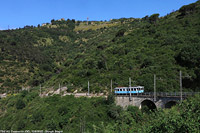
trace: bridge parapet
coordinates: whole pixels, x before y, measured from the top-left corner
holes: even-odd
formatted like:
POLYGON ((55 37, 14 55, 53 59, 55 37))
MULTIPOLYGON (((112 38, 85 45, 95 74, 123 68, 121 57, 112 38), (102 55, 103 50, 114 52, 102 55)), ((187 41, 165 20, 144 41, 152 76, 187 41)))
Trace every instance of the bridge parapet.
MULTIPOLYGON (((181 94, 180 92, 157 92, 156 95, 156 97, 178 97, 179 96, 180 98, 181 94)), ((137 97, 141 96, 145 96, 148 97, 146 96, 153 97, 154 97, 154 92, 144 92, 146 93, 142 93, 132 94, 131 96, 135 97, 139 96, 137 97)), ((197 94, 200 94, 200 92, 182 92, 182 96, 184 97, 193 96, 197 94)), ((129 96, 129 94, 125 94, 125 96, 129 96)), ((115 95, 118 96, 123 96, 121 95, 115 95)))

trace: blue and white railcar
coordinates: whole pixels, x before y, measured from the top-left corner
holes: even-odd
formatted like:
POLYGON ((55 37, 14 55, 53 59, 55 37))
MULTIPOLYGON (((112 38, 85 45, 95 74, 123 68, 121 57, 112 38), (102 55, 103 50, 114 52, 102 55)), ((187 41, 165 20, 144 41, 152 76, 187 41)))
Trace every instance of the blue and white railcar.
POLYGON ((133 87, 117 87, 113 90, 115 90, 115 94, 131 94, 129 93, 133 94, 144 93, 144 86, 137 86, 133 87))

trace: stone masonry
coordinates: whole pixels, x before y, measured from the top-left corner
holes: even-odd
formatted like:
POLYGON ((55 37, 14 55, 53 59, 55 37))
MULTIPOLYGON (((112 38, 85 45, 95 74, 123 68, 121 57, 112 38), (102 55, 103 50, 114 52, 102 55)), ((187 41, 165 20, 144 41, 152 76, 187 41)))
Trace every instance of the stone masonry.
POLYGON ((141 107, 144 105, 142 104, 144 101, 148 101, 144 103, 146 104, 151 103, 155 105, 156 108, 165 108, 165 105, 170 102, 171 103, 178 103, 180 99, 180 97, 157 97, 155 102, 154 99, 152 96, 146 97, 148 96, 133 96, 132 95, 131 100, 129 96, 118 95, 120 96, 116 96, 115 99, 116 105, 120 105, 121 107, 125 108, 130 105, 139 107, 141 110, 141 107))

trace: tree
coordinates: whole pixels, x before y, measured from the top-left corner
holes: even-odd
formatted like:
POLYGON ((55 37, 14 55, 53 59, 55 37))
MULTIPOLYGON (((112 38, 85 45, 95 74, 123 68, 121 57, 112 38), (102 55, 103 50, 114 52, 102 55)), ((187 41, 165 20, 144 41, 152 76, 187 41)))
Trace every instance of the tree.
POLYGON ((181 13, 180 16, 184 16, 192 12, 192 10, 193 12, 196 6, 196 5, 197 4, 193 3, 189 5, 182 6, 179 11, 181 13))
POLYGON ((159 18, 159 14, 154 14, 149 17, 149 22, 153 24, 157 24, 156 23, 159 18))
POLYGON ((109 94, 107 100, 107 104, 110 105, 114 103, 115 102, 115 98, 113 94, 109 94))
POLYGON ((116 37, 122 37, 124 34, 126 30, 125 29, 121 29, 116 33, 116 37))
POLYGON ((147 14, 146 16, 141 19, 144 20, 145 20, 145 21, 149 19, 149 16, 147 14))
POLYGON ((200 52, 199 54, 200 49, 200 45, 198 44, 193 44, 183 47, 181 51, 178 55, 176 59, 178 63, 182 66, 185 66, 189 68, 193 68, 199 66, 200 66, 200 52))
POLYGON ((55 20, 53 19, 52 18, 51 23, 54 24, 55 20))

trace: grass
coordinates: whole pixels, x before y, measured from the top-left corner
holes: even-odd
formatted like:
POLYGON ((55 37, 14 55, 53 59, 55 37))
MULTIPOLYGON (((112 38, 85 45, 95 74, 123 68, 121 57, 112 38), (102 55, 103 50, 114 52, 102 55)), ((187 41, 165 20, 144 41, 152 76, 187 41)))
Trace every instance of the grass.
POLYGON ((95 30, 100 29, 106 27, 110 27, 119 25, 119 23, 106 23, 98 24, 100 25, 94 24, 86 25, 85 23, 81 23, 80 25, 75 27, 75 31, 82 31, 80 30, 84 31, 91 30, 95 30))

